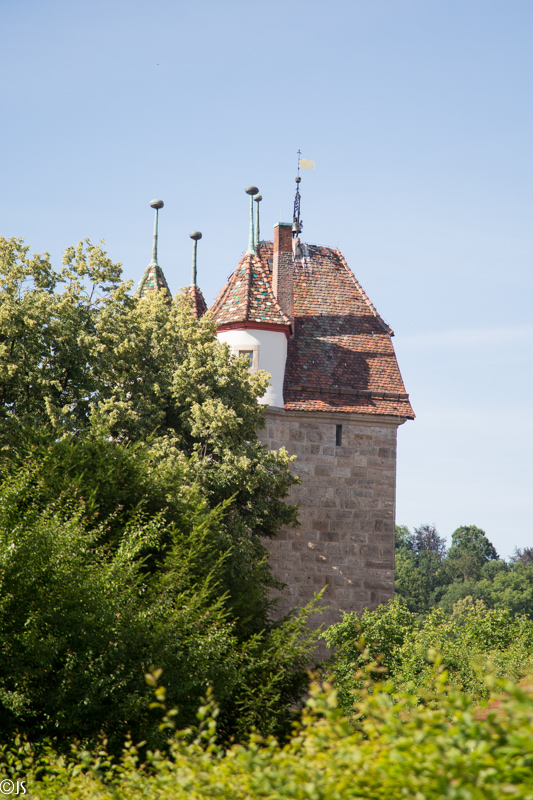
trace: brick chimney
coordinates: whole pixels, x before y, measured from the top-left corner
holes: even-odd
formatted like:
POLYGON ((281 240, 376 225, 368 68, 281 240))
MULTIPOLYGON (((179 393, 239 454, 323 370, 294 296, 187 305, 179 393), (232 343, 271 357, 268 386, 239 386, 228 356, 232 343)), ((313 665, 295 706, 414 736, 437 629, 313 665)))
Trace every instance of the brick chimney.
POLYGON ((292 224, 279 222, 274 229, 274 244, 272 280, 274 293, 282 310, 292 322, 294 317, 293 294, 293 264, 292 241, 292 224))

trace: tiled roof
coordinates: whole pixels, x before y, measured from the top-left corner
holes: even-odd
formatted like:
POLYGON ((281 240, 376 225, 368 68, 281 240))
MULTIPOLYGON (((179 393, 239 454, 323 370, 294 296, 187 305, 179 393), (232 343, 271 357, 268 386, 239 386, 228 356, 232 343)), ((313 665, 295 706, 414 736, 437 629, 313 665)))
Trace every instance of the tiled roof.
POLYGON ((392 331, 380 317, 338 250, 319 246, 302 245, 302 259, 296 262, 294 276, 294 302, 295 324, 294 337, 289 341, 284 391, 286 409, 306 409, 398 415, 409 418, 414 417, 398 366, 391 339, 392 331))
POLYGON ((194 316, 198 319, 206 313, 207 309, 207 305, 202 292, 197 285, 186 287, 183 291, 183 296, 192 298, 192 309, 194 316))
POLYGON ((134 294, 134 296, 141 298, 154 290, 163 289, 170 299, 172 297, 162 269, 159 265, 150 263, 145 270, 134 294))
MULTIPOLYGON (((290 325, 290 321, 282 311, 273 293, 271 279, 267 259, 246 253, 241 259, 237 268, 230 277, 210 308, 215 322, 219 325, 244 322, 265 323, 280 325, 290 325)), ((261 244, 257 250, 261 253, 261 244)))
MULTIPOLYGON (((330 248, 303 244, 294 268, 294 335, 289 339, 284 388, 285 409, 392 415, 414 419, 414 414, 404 387, 391 340, 392 331, 379 315, 338 250, 330 248)), ((245 256, 218 297, 213 308, 215 322, 241 321, 248 318, 244 316, 248 264, 253 267, 265 296, 273 297, 269 262, 272 263, 273 246, 272 242, 261 242, 257 257, 245 256)))

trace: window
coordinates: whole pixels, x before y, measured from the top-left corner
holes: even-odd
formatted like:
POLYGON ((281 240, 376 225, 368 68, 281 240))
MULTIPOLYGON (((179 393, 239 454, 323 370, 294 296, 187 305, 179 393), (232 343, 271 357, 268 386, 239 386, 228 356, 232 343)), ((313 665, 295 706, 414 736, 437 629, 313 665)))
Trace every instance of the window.
POLYGON ((239 350, 239 356, 246 356, 248 359, 250 363, 250 367, 253 367, 254 361, 254 354, 253 350, 239 350))
POLYGON ((340 447, 342 444, 342 425, 337 423, 336 428, 336 446, 340 447))
POLYGON ((252 337, 243 337, 244 341, 237 341, 231 348, 234 356, 246 357, 249 363, 249 367, 251 371, 255 371, 259 369, 259 345, 245 340, 252 337))

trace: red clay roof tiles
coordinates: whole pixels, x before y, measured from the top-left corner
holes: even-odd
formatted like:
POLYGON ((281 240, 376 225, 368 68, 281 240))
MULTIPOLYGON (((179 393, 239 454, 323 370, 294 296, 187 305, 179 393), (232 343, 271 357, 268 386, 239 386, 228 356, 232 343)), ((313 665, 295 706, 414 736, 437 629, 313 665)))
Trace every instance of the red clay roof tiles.
MULTIPOLYGON (((404 387, 391 340, 392 331, 379 315, 338 250, 331 248, 302 244, 300 258, 294 263, 294 335, 289 339, 284 388, 285 409, 311 410, 400 416, 404 418, 415 418, 404 387)), ((273 246, 272 242, 261 242, 256 256, 245 255, 212 307, 214 320, 220 324, 250 320, 279 322, 287 319, 276 302, 272 289, 270 266, 272 262, 273 246)))
POLYGON ((192 309, 194 316, 198 319, 206 313, 207 309, 207 305, 202 292, 197 285, 186 287, 183 291, 183 296, 192 298, 192 309))
POLYGON ((134 294, 134 296, 141 298, 146 296, 149 292, 162 289, 171 299, 171 293, 166 280, 162 269, 159 265, 151 263, 147 266, 134 294))
POLYGON ((290 321, 282 311, 274 295, 267 261, 257 256, 246 253, 241 259, 237 268, 219 294, 210 309, 214 320, 218 325, 240 322, 272 323, 279 325, 289 325, 290 321))

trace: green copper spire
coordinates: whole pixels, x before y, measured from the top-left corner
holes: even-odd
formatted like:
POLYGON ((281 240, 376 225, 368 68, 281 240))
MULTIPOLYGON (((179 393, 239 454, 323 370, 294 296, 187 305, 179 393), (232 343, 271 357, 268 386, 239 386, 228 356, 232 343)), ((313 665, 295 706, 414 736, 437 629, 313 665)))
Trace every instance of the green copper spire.
POLYGON ((158 212, 164 205, 163 200, 155 199, 150 202, 150 206, 155 209, 155 215, 153 241, 152 255, 152 259, 146 268, 134 294, 138 298, 147 297, 152 291, 163 290, 169 301, 171 300, 171 294, 162 269, 158 264, 157 258, 158 230, 158 212))
POLYGON ((158 266, 157 254, 158 238, 158 215, 159 209, 164 208, 164 202, 159 199, 155 199, 150 202, 150 206, 155 209, 154 231, 153 236, 152 261, 151 259, 150 265, 158 266))
POLYGON ((250 186, 245 189, 245 191, 250 197, 250 223, 249 240, 249 244, 247 252, 251 254, 256 254, 255 246, 254 225, 253 202, 254 195, 257 195, 259 191, 257 187, 253 186, 250 186))
POLYGON ((197 246, 198 240, 202 239, 202 233, 198 231, 193 231, 190 235, 190 237, 193 241, 192 261, 191 280, 191 286, 193 287, 197 285, 197 246))
POLYGON ((259 243, 260 235, 259 212, 259 204, 262 199, 262 195, 258 194, 253 198, 257 205, 256 208, 256 218, 255 233, 254 242, 256 250, 259 243))

